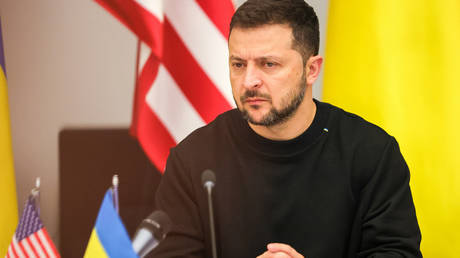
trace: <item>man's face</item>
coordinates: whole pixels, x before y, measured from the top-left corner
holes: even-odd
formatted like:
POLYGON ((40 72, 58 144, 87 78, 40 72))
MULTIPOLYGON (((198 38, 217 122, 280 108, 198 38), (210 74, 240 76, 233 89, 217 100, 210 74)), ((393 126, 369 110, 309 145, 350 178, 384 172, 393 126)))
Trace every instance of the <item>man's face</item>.
POLYGON ((294 114, 298 107, 302 103, 306 88, 305 69, 300 53, 292 48, 292 29, 287 25, 265 25, 260 27, 247 29, 239 28, 233 28, 229 41, 229 51, 230 79, 235 102, 245 118, 251 123, 256 125, 271 126, 281 123, 287 120, 294 114))

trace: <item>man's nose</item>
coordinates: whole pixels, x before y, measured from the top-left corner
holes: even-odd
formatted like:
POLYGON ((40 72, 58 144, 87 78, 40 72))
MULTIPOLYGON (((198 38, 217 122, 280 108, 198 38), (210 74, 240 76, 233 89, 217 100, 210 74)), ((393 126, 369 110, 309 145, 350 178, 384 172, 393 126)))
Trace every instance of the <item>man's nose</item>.
POLYGON ((244 79, 243 83, 245 88, 252 88, 261 87, 259 86, 263 83, 262 82, 260 75, 260 71, 257 68, 256 66, 248 64, 246 70, 244 79))

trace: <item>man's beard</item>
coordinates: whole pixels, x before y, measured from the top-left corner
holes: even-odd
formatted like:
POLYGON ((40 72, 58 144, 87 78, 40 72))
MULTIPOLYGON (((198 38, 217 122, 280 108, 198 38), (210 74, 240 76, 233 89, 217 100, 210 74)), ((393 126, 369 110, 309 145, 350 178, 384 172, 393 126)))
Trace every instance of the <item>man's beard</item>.
MULTIPOLYGON (((267 126, 268 127, 284 123, 291 117, 293 116, 302 102, 304 98, 306 90, 306 85, 305 70, 298 85, 295 89, 288 93, 286 97, 282 99, 282 109, 276 109, 273 105, 269 112, 258 121, 254 120, 254 119, 245 108, 243 104, 247 98, 256 97, 264 98, 271 102, 271 98, 269 95, 260 93, 256 90, 249 90, 245 92, 243 96, 240 97, 241 105, 240 111, 244 119, 245 119, 252 124, 257 125, 267 126)), ((253 109, 258 109, 258 106, 254 106, 253 109)))

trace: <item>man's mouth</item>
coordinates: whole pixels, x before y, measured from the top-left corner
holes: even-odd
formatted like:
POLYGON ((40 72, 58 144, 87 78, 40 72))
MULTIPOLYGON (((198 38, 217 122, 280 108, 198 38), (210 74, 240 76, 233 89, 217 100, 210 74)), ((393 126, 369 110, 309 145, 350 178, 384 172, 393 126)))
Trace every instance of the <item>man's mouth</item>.
POLYGON ((268 100, 264 98, 254 97, 249 97, 251 98, 246 98, 244 101, 244 103, 246 103, 250 105, 258 105, 268 101, 268 100))

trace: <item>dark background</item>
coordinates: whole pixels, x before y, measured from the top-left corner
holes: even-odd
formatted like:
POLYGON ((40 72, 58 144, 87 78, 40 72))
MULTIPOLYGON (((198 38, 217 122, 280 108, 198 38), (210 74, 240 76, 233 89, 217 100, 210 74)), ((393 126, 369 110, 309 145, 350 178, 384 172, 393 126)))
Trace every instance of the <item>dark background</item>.
POLYGON ((154 200, 154 194, 161 178, 161 174, 150 162, 139 145, 136 139, 129 135, 129 129, 63 129, 59 135, 59 164, 60 188, 59 192, 60 214, 60 244, 59 249, 62 257, 83 257, 86 247, 105 193, 111 185, 113 174, 119 174, 119 199, 120 215, 126 227, 131 238, 140 222, 155 209, 154 200))

